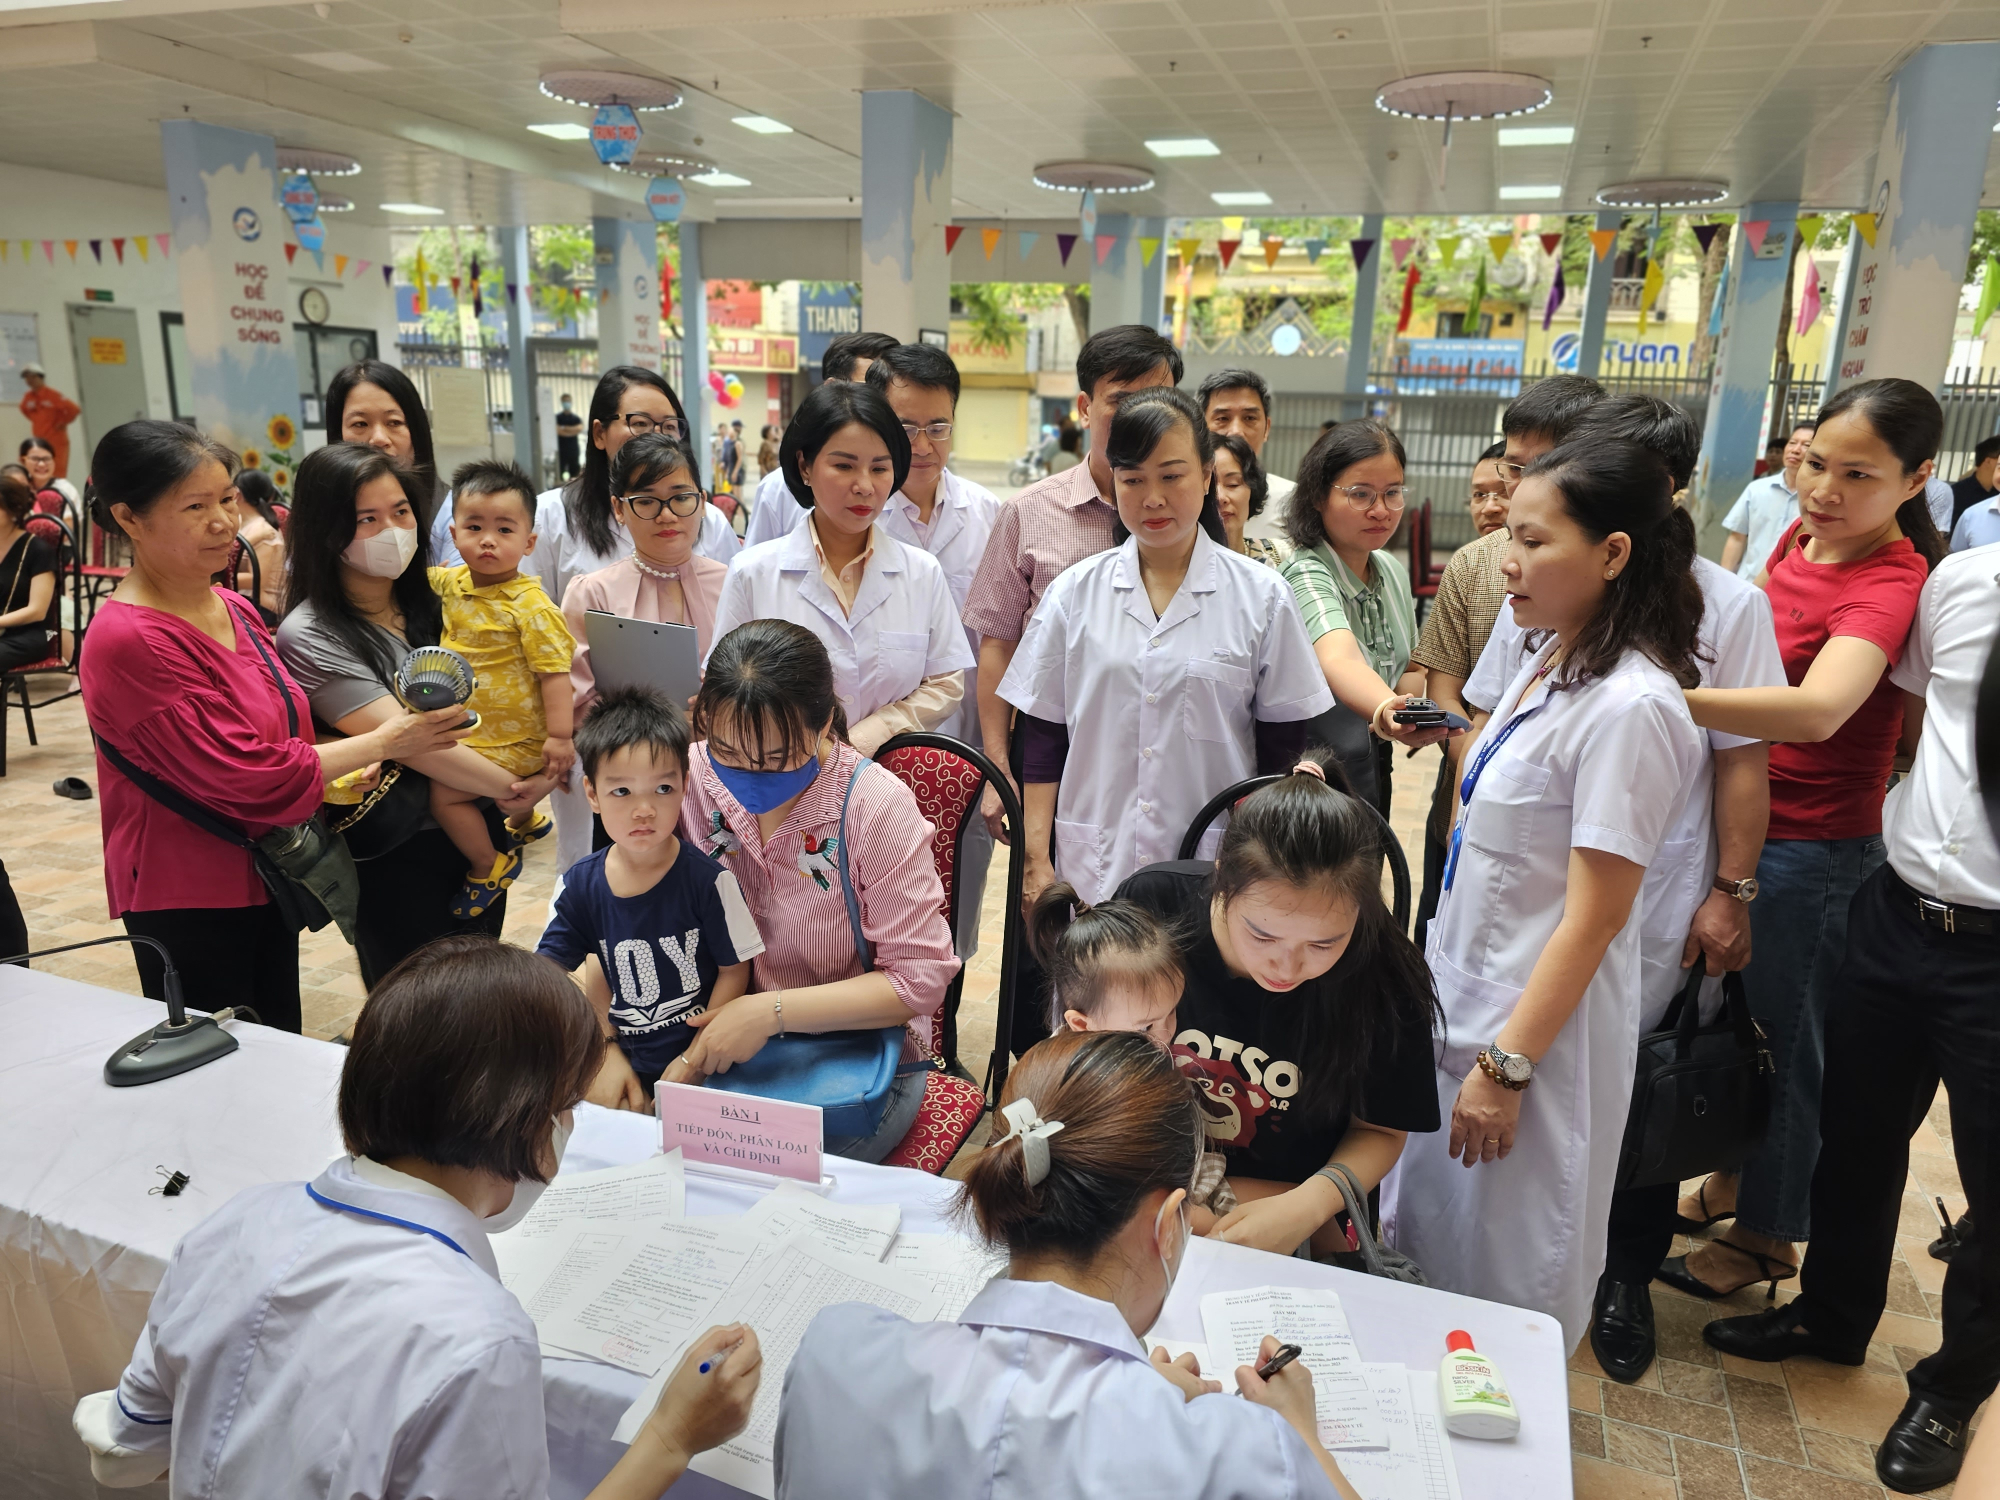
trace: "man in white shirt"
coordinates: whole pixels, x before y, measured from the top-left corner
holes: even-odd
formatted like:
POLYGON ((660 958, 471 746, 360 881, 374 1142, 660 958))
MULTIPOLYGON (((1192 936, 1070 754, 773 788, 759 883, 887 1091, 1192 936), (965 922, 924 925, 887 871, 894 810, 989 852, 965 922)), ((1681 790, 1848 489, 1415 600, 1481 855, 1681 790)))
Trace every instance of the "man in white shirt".
MULTIPOLYGON (((742 540, 745 547, 786 535, 803 521, 807 511, 797 503, 785 483, 781 466, 761 476, 742 540)), ((862 381, 871 362, 899 343, 891 334, 862 332, 837 336, 829 342, 821 362, 822 380, 862 381)))
POLYGON ((1796 476, 1816 427, 1816 421, 1804 420, 1796 423, 1784 446, 1781 470, 1751 480, 1724 519, 1727 535, 1719 565, 1746 580, 1754 582, 1789 524, 1798 518, 1796 476))
POLYGON ((1767 1362, 1804 1353, 1845 1365, 1861 1366, 1885 1304, 1908 1168, 1908 1144, 1942 1082, 1951 1104, 1953 1149, 1979 1233, 1953 1253, 1944 1278, 1941 1347, 1907 1371, 1910 1397, 1877 1451, 1876 1472, 1890 1490, 1918 1494, 1952 1482, 1962 1462, 1969 1418, 2000 1382, 2000 1261, 1980 1244, 2000 1222, 2000 1158, 1994 1154, 2000 1024, 2000 850, 1977 780, 1975 718, 1983 674, 2000 632, 2000 546, 1947 556, 1927 581, 1907 646, 1890 679, 1904 691, 1904 745, 1917 735, 1912 773, 1889 794, 1883 811, 1887 862, 1857 890, 1826 1025, 1821 1151, 1812 1194, 1817 1223, 1838 1227, 1814 1237, 1801 1270, 1801 1296, 1780 1308, 1708 1324, 1704 1340, 1724 1353, 1767 1362))
MULTIPOLYGON (((1273 397, 1268 382, 1256 372, 1241 368, 1229 368, 1212 373, 1202 381, 1197 394, 1211 432, 1234 435, 1244 438, 1262 463, 1263 450, 1272 430, 1273 397)), ((1247 524, 1246 535, 1278 537, 1283 534, 1283 520, 1296 487, 1295 482, 1266 469, 1267 505, 1264 514, 1247 524)))

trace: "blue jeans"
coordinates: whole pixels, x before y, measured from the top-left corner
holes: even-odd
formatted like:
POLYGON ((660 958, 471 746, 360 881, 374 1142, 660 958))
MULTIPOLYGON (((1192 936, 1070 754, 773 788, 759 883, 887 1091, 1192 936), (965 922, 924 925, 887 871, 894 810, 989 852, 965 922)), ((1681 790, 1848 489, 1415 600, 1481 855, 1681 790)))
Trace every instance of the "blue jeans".
POLYGON ((1749 909, 1752 931, 1752 959, 1743 976, 1750 1008, 1767 1035, 1775 1066, 1769 1127, 1765 1140, 1743 1163, 1735 1222, 1748 1231, 1795 1243, 1809 1239, 1811 1182, 1818 1155, 1825 1019, 1834 979, 1846 949, 1849 908, 1857 889, 1886 859, 1881 835, 1837 840, 1770 840, 1765 843, 1756 873, 1761 890, 1749 909))

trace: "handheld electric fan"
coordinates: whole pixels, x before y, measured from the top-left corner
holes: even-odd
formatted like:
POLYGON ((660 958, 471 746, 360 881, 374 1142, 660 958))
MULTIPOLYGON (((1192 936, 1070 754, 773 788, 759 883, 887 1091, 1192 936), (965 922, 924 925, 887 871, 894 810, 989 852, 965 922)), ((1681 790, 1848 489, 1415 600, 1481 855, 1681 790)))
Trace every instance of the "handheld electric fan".
MULTIPOLYGON (((413 712, 427 712, 468 701, 476 687, 477 679, 468 661, 458 652, 439 646, 424 646, 413 650, 405 659, 396 673, 394 684, 397 695, 403 704, 413 712)), ((475 711, 458 727, 469 730, 479 724, 479 716, 475 711)))

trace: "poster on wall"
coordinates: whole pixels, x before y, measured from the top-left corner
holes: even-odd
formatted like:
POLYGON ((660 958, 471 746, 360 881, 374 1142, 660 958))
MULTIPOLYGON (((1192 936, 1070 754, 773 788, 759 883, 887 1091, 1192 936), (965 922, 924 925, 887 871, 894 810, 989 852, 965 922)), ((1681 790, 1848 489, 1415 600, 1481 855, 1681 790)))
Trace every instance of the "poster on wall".
POLYGON ((15 405, 27 394, 19 372, 27 364, 41 362, 37 315, 31 312, 0 312, 0 403, 15 405))

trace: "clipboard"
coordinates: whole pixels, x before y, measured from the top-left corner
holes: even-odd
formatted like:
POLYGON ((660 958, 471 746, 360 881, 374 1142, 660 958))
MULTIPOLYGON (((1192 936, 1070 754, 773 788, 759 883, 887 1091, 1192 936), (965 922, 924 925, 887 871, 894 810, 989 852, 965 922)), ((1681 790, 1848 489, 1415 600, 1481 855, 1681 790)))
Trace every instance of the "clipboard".
POLYGON ((659 692, 684 709, 700 687, 701 675, 698 633, 693 627, 627 618, 601 611, 586 611, 585 621, 592 673, 599 693, 636 686, 659 692))

